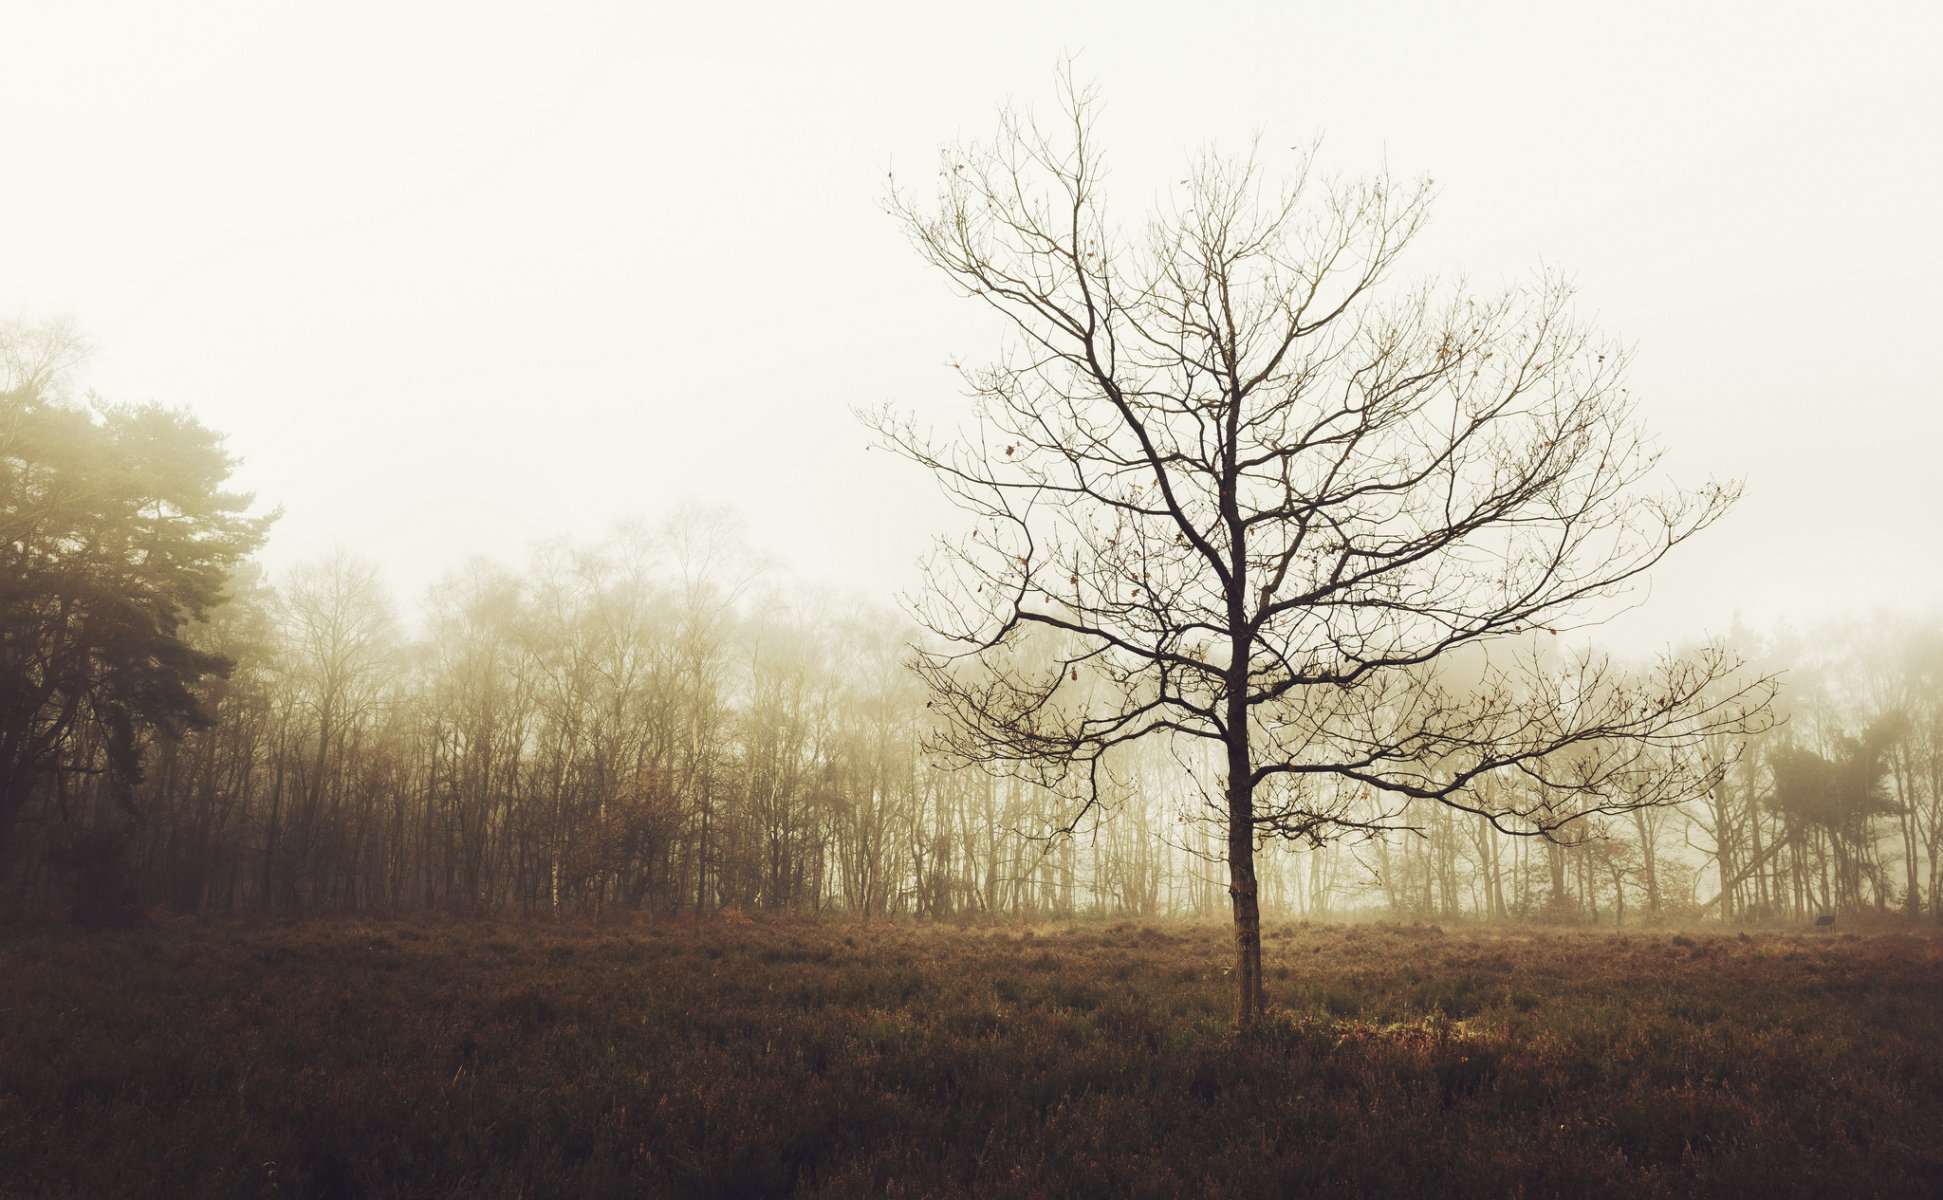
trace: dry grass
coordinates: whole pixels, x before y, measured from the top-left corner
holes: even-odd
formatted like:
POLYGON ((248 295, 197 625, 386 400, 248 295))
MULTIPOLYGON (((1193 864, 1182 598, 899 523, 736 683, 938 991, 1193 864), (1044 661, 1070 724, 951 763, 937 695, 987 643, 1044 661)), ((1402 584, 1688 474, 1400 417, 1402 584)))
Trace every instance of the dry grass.
POLYGON ((1227 1031, 1226 932, 1217 925, 1068 924, 1027 929, 738 923, 635 928, 344 921, 291 926, 198 923, 120 934, 8 933, 0 943, 0 1192, 60 1196, 647 1196, 1718 1195, 1943 1194, 1943 941, 1912 934, 1626 936, 1362 926, 1276 927, 1267 944, 1275 1021, 1245 1040, 1227 1031))

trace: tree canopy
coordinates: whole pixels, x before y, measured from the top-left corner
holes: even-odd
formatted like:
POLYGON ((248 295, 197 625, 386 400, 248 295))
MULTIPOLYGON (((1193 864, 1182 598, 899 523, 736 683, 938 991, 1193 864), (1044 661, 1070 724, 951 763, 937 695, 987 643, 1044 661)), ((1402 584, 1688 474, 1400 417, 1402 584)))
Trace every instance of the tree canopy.
POLYGON ((227 489, 233 462, 219 436, 186 414, 151 405, 78 404, 63 398, 59 384, 71 347, 55 330, 0 328, 7 374, 0 381, 0 838, 35 785, 77 773, 103 773, 126 784, 140 780, 143 739, 205 724, 209 716, 196 691, 200 680, 227 672, 227 660, 197 647, 191 629, 222 601, 230 574, 262 541, 269 518, 250 515, 251 496, 227 489))

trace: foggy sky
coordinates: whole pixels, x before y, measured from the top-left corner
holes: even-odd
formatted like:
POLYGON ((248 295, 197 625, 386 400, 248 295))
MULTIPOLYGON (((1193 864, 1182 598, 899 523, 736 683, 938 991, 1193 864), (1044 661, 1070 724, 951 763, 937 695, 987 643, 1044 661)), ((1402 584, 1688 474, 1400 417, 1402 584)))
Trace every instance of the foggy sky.
POLYGON ((921 471, 866 447, 849 408, 888 401, 947 417, 959 402, 949 360, 987 355, 995 327, 923 268, 881 208, 888 170, 924 190, 944 143, 989 134, 1002 101, 1053 110, 1053 70, 1064 54, 1101 89, 1111 195, 1123 219, 1163 196, 1203 144, 1242 150, 1257 133, 1270 164, 1320 134, 1327 166, 1435 178, 1433 224, 1403 267, 1495 286, 1549 264, 1578 281, 1582 310, 1638 351, 1631 385, 1679 480, 1747 476, 1741 509, 1655 574, 1650 601, 1608 632, 1631 649, 1726 630, 1737 611, 1757 627, 1885 606, 1930 611, 1943 593, 1936 457, 1943 421, 1933 350, 1943 321, 1937 9, 1928 5, 1581 6, 1303 5, 1041 5, 487 6, 58 5, 0 0, 0 105, 9 135, 0 195, 0 313, 72 319, 99 347, 85 379, 112 399, 183 404, 230 437, 246 485, 285 510, 265 557, 274 570, 343 544, 377 561, 408 608, 436 576, 475 553, 517 563, 540 536, 594 537, 618 517, 658 518, 684 499, 738 507, 754 541, 802 578, 884 602, 911 585, 927 533, 953 521, 921 471))

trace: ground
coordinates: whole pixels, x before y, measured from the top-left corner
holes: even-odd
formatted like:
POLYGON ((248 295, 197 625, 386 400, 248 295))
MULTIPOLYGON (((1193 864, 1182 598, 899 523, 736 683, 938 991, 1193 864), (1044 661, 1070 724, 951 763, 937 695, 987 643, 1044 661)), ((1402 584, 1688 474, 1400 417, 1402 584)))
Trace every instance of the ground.
POLYGON ((0 1195, 73 1196, 563 1196, 1818 1195, 1943 1195, 1943 939, 1917 932, 1593 933, 1368 925, 1270 925, 1266 951, 1273 1020, 1248 1038, 1229 1031, 1228 935, 1219 924, 1068 923, 1033 927, 730 921, 678 926, 332 921, 284 925, 200 920, 120 933, 0 930, 0 1195))

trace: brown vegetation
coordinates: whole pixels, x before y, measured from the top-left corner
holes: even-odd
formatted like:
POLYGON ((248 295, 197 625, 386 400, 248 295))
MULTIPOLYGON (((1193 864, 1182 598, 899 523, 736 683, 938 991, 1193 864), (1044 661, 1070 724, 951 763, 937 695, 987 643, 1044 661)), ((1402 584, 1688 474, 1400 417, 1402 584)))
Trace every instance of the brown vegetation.
POLYGON ((1272 1016, 1238 1048, 1230 1026, 1227 935, 1216 923, 1000 925, 743 921, 674 926, 334 921, 294 924, 190 921, 129 933, 13 932, 0 941, 0 1193, 49 1196, 1038 1195, 1733 1195, 1934 1194, 1942 1187, 1943 940, 1906 933, 1610 935, 1526 928, 1474 933, 1419 926, 1270 925, 1272 1016))

